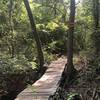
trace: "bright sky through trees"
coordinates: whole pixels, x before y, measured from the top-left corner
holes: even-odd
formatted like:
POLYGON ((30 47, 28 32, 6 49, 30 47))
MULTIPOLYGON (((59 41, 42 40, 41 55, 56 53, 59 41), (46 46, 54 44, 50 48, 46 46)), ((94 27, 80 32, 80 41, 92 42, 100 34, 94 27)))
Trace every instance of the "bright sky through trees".
POLYGON ((79 1, 82 1, 80 0, 75 0, 77 4, 79 1))

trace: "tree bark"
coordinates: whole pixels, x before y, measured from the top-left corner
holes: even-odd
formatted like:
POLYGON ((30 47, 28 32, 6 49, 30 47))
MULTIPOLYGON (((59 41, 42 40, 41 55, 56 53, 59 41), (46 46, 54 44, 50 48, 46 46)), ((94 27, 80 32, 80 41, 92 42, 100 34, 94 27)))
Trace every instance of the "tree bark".
POLYGON ((93 11, 94 23, 95 29, 98 29, 99 27, 99 0, 93 0, 93 11))
POLYGON ((62 74, 62 77, 60 83, 60 87, 64 87, 65 89, 65 87, 70 81, 71 80, 72 80, 76 73, 76 70, 73 65, 73 36, 74 32, 75 18, 75 0, 70 0, 70 12, 69 23, 68 28, 69 26, 68 34, 67 49, 67 64, 65 66, 64 70, 62 74))
POLYGON ((44 58, 43 54, 40 40, 37 32, 35 23, 31 9, 29 4, 28 0, 23 0, 27 11, 30 22, 32 30, 33 35, 35 39, 37 48, 38 56, 38 60, 40 65, 38 66, 42 67, 44 64, 44 58))
POLYGON ((93 13, 94 23, 94 27, 93 40, 94 46, 96 50, 96 55, 98 56, 100 52, 100 37, 99 24, 99 8, 100 10, 99 5, 99 0, 93 0, 93 13))
POLYGON ((72 65, 72 67, 67 67, 67 69, 74 69, 73 62, 73 36, 74 32, 75 18, 75 0, 71 0, 70 3, 70 11, 69 24, 68 38, 67 51, 68 49, 67 54, 67 63, 68 65, 72 65))

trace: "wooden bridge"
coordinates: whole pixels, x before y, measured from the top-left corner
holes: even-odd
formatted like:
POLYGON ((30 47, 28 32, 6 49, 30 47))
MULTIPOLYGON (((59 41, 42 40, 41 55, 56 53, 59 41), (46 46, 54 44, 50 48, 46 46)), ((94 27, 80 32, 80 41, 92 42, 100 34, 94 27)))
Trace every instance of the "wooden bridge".
POLYGON ((64 57, 59 58, 58 60, 51 62, 51 64, 49 65, 47 70, 45 74, 37 81, 31 86, 28 87, 23 91, 19 94, 15 100, 48 100, 49 96, 53 94, 56 90, 57 88, 57 84, 60 79, 62 72, 66 63, 66 58, 64 57))

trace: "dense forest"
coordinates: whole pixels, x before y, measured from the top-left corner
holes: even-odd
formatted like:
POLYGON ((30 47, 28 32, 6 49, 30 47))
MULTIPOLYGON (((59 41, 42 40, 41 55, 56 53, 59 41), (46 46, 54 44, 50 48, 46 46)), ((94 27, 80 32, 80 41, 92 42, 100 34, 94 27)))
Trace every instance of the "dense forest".
POLYGON ((35 83, 45 72, 48 68, 48 65, 53 61, 59 58, 64 56, 66 59, 66 64, 61 77, 58 83, 58 87, 54 94, 50 96, 48 100, 100 100, 100 24, 100 0, 0 0, 0 100, 14 100, 19 93, 26 88, 29 84, 31 85, 35 83))

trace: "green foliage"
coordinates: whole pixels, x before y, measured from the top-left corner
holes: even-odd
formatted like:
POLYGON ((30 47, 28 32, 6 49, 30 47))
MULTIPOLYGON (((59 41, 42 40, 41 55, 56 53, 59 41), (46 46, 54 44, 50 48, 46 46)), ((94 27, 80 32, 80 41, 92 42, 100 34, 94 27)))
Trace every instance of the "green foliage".
POLYGON ((100 38, 97 37, 100 37, 100 33, 99 35, 100 31, 100 30, 97 29, 96 31, 95 29, 91 36, 92 42, 92 46, 94 47, 95 51, 95 52, 98 56, 100 53, 100 38))
POLYGON ((95 69, 95 73, 98 75, 100 75, 100 57, 98 57, 94 60, 93 67, 95 69))
POLYGON ((31 74, 33 73, 33 69, 35 69, 37 65, 35 62, 30 62, 22 55, 18 56, 20 57, 14 58, 7 58, 6 56, 4 57, 0 56, 0 91, 4 92, 2 93, 4 94, 9 93, 11 91, 21 91, 19 90, 22 88, 23 89, 25 85, 28 85, 26 84, 31 83, 32 79, 32 78, 31 74), (20 88, 20 84, 21 86, 21 88, 20 88), (10 87, 12 88, 9 88, 10 87))
POLYGON ((67 100, 73 100, 75 98, 73 97, 79 94, 75 93, 70 93, 72 94, 68 94, 68 96, 67 100))
POLYGON ((9 58, 5 57, 7 58, 3 57, 5 58, 1 57, 0 58, 0 74, 13 74, 18 73, 25 72, 30 69, 32 68, 32 69, 36 68, 36 63, 34 62, 35 63, 31 63, 23 56, 25 55, 21 55, 16 58, 9 58))
POLYGON ((58 27, 51 31, 51 32, 50 36, 52 40, 61 40, 62 39, 63 40, 67 38, 66 35, 67 37, 67 33, 65 28, 64 27, 63 25, 62 27, 58 27))
POLYGON ((44 51, 45 62, 48 64, 50 64, 50 62, 58 58, 57 57, 56 55, 51 55, 53 54, 46 52, 48 51, 44 51))
POLYGON ((54 41, 48 44, 47 48, 45 49, 48 51, 55 54, 62 54, 66 53, 67 49, 66 51, 67 48, 66 41, 58 40, 59 41, 54 41))
POLYGON ((46 28, 49 30, 53 30, 57 28, 58 26, 59 25, 54 22, 51 22, 47 24, 46 28))
MULTIPOLYGON (((29 81, 30 81, 28 72, 29 73, 33 73, 31 71, 38 66, 37 55, 37 51, 35 41, 31 31, 30 22, 29 24, 27 13, 22 1, 22 0, 17 1, 15 0, 0 0, 0 76, 0 92, 1 90, 8 91, 10 86, 11 87, 11 83, 16 85, 17 87, 17 82, 22 83, 20 82, 25 83, 29 81)), ((45 62, 48 63, 57 58, 54 54, 61 55, 67 53, 67 35, 68 27, 69 21, 68 23, 69 13, 69 0, 29 0, 30 4, 35 21, 37 29, 41 42, 43 50, 44 50, 45 62)), ((82 0, 81 3, 77 4, 76 7, 76 18, 75 22, 74 43, 74 52, 80 55, 88 61, 91 62, 91 65, 85 74, 85 76, 83 80, 90 80, 95 77, 95 74, 99 74, 100 72, 100 57, 95 58, 96 49, 96 47, 98 52, 100 52, 100 30, 95 30, 93 25, 93 10, 92 1, 90 0, 82 0)), ((75 96, 75 94, 70 94, 68 100, 72 100, 73 96, 75 96)), ((77 62, 77 58, 75 58, 74 61, 75 65, 77 62)), ((14 87, 11 88, 13 91, 14 87)))

